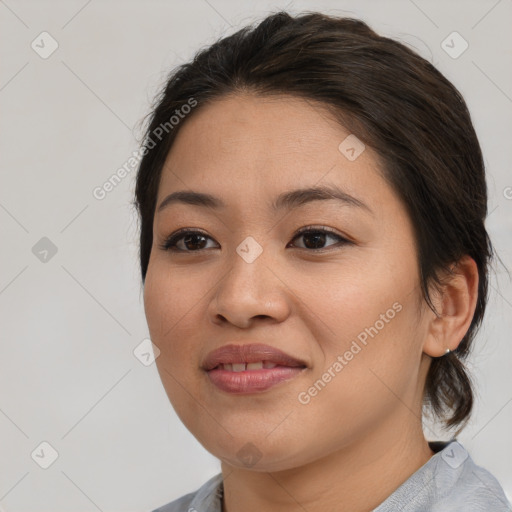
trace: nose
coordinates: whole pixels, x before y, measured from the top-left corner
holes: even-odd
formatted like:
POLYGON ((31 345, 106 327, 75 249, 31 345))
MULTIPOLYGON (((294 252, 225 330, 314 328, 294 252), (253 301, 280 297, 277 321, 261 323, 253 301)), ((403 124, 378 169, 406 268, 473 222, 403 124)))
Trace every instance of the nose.
POLYGON ((283 321, 290 315, 291 303, 289 288, 280 275, 279 269, 270 254, 266 255, 265 251, 253 261, 248 262, 237 253, 233 255, 231 268, 217 285, 217 289, 208 307, 208 314, 212 322, 218 324, 230 323, 240 328, 248 328, 258 319, 278 323, 283 321))

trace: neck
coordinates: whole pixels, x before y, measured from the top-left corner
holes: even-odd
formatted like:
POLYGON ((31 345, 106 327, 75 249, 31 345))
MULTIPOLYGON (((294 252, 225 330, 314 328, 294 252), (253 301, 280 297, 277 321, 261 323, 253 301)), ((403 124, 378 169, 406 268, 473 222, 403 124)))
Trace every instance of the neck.
POLYGON ((221 466, 224 484, 223 512, 255 512, 263 510, 270 512, 294 512, 300 508, 313 512, 329 510, 369 512, 379 505, 416 471, 428 461, 433 453, 424 437, 420 424, 417 424, 407 432, 396 428, 396 424, 387 428, 379 428, 378 432, 371 433, 360 440, 331 453, 327 456, 302 466, 275 472, 254 471, 232 466, 222 461, 221 466))

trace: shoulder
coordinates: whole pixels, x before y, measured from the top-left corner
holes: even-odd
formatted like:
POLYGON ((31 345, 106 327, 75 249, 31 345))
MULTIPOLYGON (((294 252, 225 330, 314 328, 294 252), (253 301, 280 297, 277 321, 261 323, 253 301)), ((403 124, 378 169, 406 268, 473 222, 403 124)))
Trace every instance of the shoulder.
POLYGON ((497 512, 511 512, 512 508, 498 480, 486 469, 476 464, 463 446, 458 441, 453 441, 440 451, 434 476, 436 496, 433 512, 442 511, 449 511, 470 510, 474 512, 487 512, 491 510, 497 512))
POLYGON ((475 464, 468 452, 458 441, 454 440, 450 442, 433 442, 429 443, 436 453, 429 461, 412 475, 373 512, 469 512, 512 512, 512 507, 507 499, 501 486, 496 478, 487 470, 475 464))
POLYGON ((208 512, 221 512, 221 507, 220 498, 222 490, 222 474, 219 473, 206 482, 198 489, 152 511, 153 512, 202 512, 208 510, 208 512))

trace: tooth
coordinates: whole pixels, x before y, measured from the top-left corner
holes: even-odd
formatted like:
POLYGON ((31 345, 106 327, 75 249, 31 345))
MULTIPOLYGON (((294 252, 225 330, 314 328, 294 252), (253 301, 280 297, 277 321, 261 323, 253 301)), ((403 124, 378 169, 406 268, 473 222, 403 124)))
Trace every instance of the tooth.
POLYGON ((240 372, 245 370, 246 368, 246 364, 244 363, 233 363, 232 366, 232 371, 235 372, 240 372))
POLYGON ((223 369, 228 371, 232 371, 232 364, 228 364, 226 363, 224 364, 223 365, 223 369))
POLYGON ((247 370, 258 370, 263 368, 263 363, 262 361, 258 361, 260 362, 247 363, 247 370))
POLYGON ((268 369, 269 369, 273 368, 277 366, 277 364, 272 362, 266 361, 264 361, 263 364, 263 368, 268 369))

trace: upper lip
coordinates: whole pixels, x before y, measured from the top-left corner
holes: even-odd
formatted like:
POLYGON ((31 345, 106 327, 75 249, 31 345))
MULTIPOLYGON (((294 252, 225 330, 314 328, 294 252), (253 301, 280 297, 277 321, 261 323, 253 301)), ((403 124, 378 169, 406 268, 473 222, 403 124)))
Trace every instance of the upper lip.
POLYGON ((306 363, 301 360, 291 356, 280 350, 265 344, 246 344, 242 345, 228 344, 212 351, 208 354, 202 366, 206 371, 214 369, 221 364, 240 363, 250 363, 262 361, 268 361, 279 365, 293 367, 306 367, 306 363))

